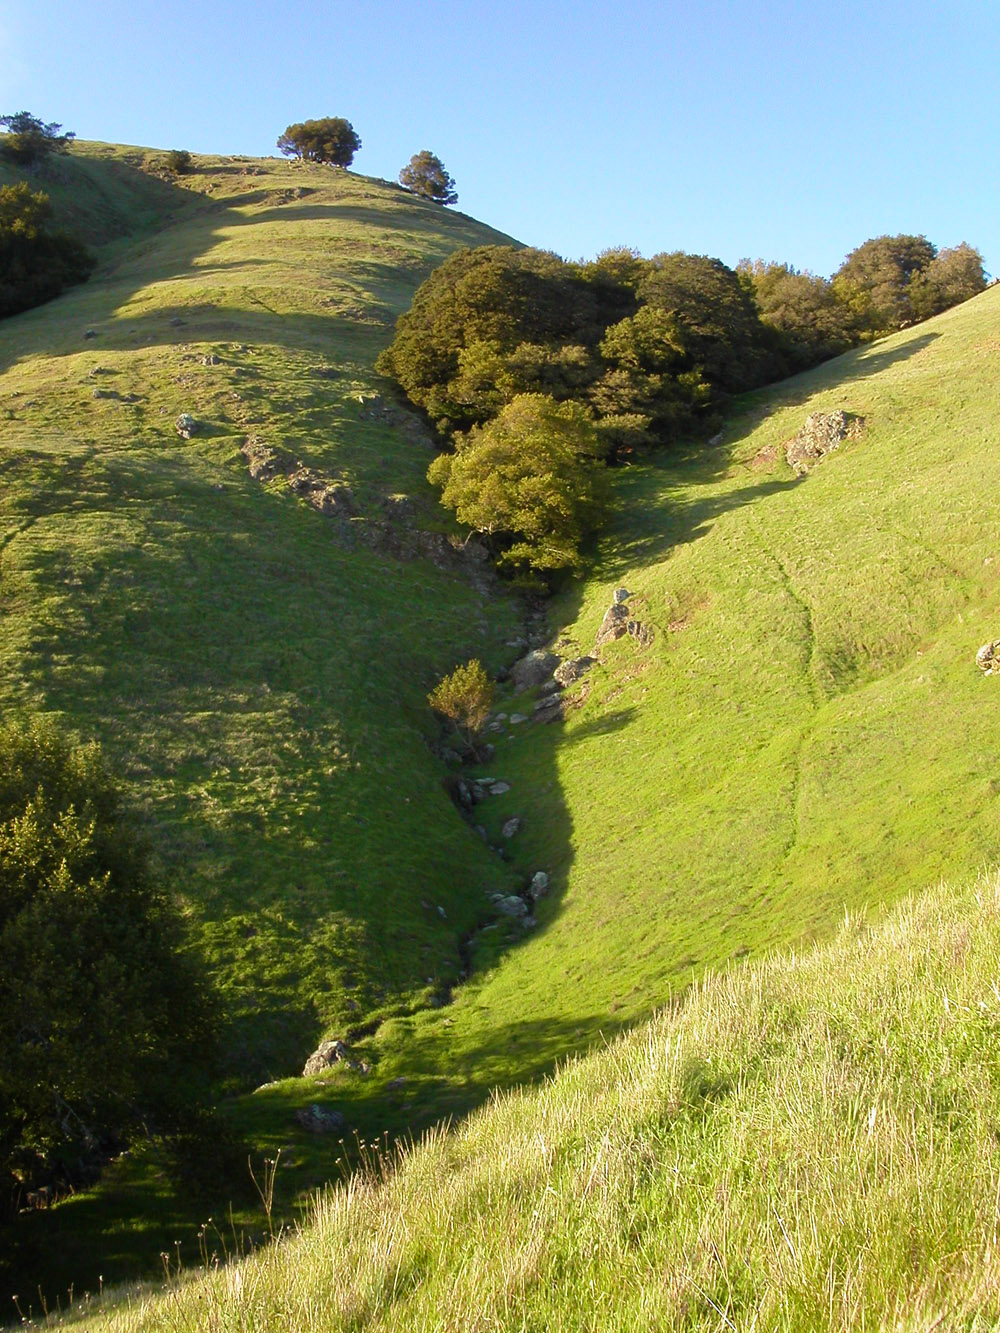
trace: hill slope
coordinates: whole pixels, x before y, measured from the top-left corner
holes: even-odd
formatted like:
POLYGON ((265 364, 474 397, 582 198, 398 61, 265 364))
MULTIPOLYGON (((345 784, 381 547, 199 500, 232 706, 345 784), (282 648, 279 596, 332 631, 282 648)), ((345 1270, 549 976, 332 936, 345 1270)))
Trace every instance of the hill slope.
MULTIPOLYGON (((330 1173, 337 1149, 292 1128, 292 1110, 316 1099, 335 1104, 362 1135, 411 1130, 551 1068, 555 1060, 643 1017, 734 956, 827 932, 844 913, 996 859, 997 693, 972 664, 977 645, 997 634, 996 535, 987 504, 997 479, 997 292, 744 401, 719 449, 675 453, 616 474, 621 514, 590 582, 570 588, 549 611, 564 656, 588 651, 616 585, 653 639, 612 644, 578 687, 564 725, 499 724, 490 772, 511 790, 476 809, 492 843, 512 814, 524 821, 503 863, 459 820, 441 785, 447 773, 427 748, 426 690, 442 672, 475 653, 496 668, 513 656, 521 611, 429 536, 440 523, 423 475, 430 452, 413 420, 385 399, 371 365, 420 278, 454 246, 497 239, 485 228, 364 178, 269 161, 205 161, 182 187, 149 178, 141 151, 83 148, 89 178, 107 182, 88 226, 115 231, 123 197, 144 199, 149 229, 118 243, 91 284, 0 328, 0 440, 4 469, 0 563, 5 704, 47 710, 102 740, 125 771, 226 998, 231 1088, 277 1080, 233 1105, 237 1124, 266 1152, 283 1147, 279 1205, 330 1173), (865 417, 865 431, 801 482, 770 452, 814 410, 838 407, 865 417), (514 887, 539 868, 553 877, 534 932, 490 920, 484 892, 514 887), (317 1080, 288 1079, 323 1032, 348 1034, 369 1075, 338 1066, 317 1080), (191 441, 178 441, 173 420, 186 411, 202 424, 191 441), (451 995, 465 935, 474 975, 451 995)), ((101 1272, 123 1272, 163 1242, 138 1220, 161 1185, 124 1170, 114 1244, 103 1242, 101 1272)), ((64 1259, 66 1283, 89 1263, 72 1246, 104 1204, 79 1197, 37 1228, 41 1244, 64 1259)), ((179 1227, 192 1206, 174 1200, 162 1223, 179 1227)), ((509 697, 501 711, 530 711, 530 697, 509 697)))
POLYGON ((85 1327, 117 1333, 198 1328, 342 1330, 699 1330, 990 1329, 998 1327, 996 1125, 1000 1104, 995 1032, 1000 1018, 1000 887, 994 879, 960 893, 939 891, 907 904, 874 931, 852 920, 831 945, 735 970, 694 989, 678 1014, 665 1015, 534 1091, 503 1097, 462 1127, 406 1155, 381 1184, 374 1174, 320 1200, 313 1223, 298 1237, 155 1296, 133 1295, 115 1311, 83 1321, 85 1327))

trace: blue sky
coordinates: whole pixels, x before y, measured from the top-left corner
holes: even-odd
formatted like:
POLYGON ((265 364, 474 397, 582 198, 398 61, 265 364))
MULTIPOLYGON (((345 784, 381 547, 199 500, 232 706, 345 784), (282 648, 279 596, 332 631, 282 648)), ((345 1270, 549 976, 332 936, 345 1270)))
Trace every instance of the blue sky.
POLYGON ((523 240, 571 258, 591 257, 608 245, 631 244, 647 255, 676 248, 716 256, 733 265, 742 256, 781 260, 828 275, 849 251, 873 235, 922 232, 942 248, 966 240, 980 248, 989 270, 1000 273, 1000 239, 997 235, 1000 125, 1000 7, 995 0, 857 0, 756 3, 734 0, 539 3, 454 0, 245 4, 227 0, 180 0, 168 5, 122 0, 0 0, 0 113, 26 109, 88 138, 217 153, 271 154, 285 125, 311 116, 345 115, 363 139, 354 169, 391 180, 416 150, 436 151, 457 182, 459 208, 523 240))

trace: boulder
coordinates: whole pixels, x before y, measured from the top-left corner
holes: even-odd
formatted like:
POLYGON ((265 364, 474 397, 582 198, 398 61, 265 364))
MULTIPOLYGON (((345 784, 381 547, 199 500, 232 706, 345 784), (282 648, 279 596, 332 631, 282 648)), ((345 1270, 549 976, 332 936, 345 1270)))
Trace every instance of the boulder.
POLYGON ((549 875, 543 871, 538 871, 532 877, 529 887, 529 892, 532 899, 536 901, 539 898, 546 895, 549 889, 549 875))
POLYGON ((586 655, 581 657, 564 661, 556 669, 554 673, 554 681, 561 686, 567 686, 579 679, 596 663, 596 658, 586 655))
POLYGON ((327 1108, 313 1102, 310 1106, 297 1110, 294 1114, 294 1119, 300 1126, 308 1132, 321 1134, 335 1132, 343 1129, 346 1123, 343 1114, 331 1108, 327 1108))
POLYGON ((559 663, 558 657, 553 652, 537 649, 523 656, 511 669, 510 674, 515 690, 519 692, 540 685, 550 677, 559 663))
POLYGON ((521 819, 515 816, 508 819, 504 822, 501 829, 502 835, 505 839, 511 839, 520 831, 521 825, 521 819))
POLYGON ((175 428, 178 434, 181 438, 186 440, 191 438, 199 429, 198 423, 189 413, 181 413, 177 418, 175 422, 175 428))
POLYGON ((627 604, 623 602, 615 602, 607 609, 595 641, 595 651, 609 643, 624 637, 628 631, 628 623, 630 616, 627 604))
POLYGON ((306 1061, 302 1071, 303 1077, 319 1074, 338 1061, 349 1059, 349 1049, 345 1042, 339 1039, 333 1039, 322 1042, 306 1061))
POLYGON ((565 715, 565 701, 560 695, 553 695, 535 702, 532 721, 545 723, 563 719, 565 715))
POLYGON ((501 896, 494 900, 497 911, 504 915, 516 918, 522 918, 528 916, 528 906, 524 899, 518 895, 501 896))
POLYGON ((614 591, 613 598, 613 604, 618 605, 627 602, 631 594, 626 588, 619 588, 614 591))
POLYGON ((984 674, 1000 674, 1000 640, 989 642, 980 647, 976 655, 976 664, 984 674))
POLYGON ((816 412, 809 414, 799 432, 784 444, 787 463, 801 476, 806 474, 812 466, 838 447, 844 440, 856 437, 864 427, 864 419, 852 416, 842 409, 829 413, 816 412))

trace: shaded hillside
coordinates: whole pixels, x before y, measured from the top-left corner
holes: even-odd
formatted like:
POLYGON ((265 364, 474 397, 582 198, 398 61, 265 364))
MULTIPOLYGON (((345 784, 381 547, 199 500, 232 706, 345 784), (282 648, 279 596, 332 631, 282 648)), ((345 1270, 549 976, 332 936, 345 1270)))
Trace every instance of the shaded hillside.
POLYGON ((520 617, 442 542, 421 546, 420 531, 439 524, 424 472, 431 451, 419 425, 382 400, 370 366, 393 319, 430 268, 456 246, 498 239, 496 233, 388 186, 339 172, 272 161, 204 160, 178 185, 145 174, 143 151, 81 146, 53 166, 93 237, 113 233, 141 200, 149 226, 136 244, 116 250, 85 287, 0 327, 0 448, 3 468, 1 593, 4 707, 40 710, 103 742, 145 812, 167 878, 192 913, 233 1024, 231 1075, 241 1085, 295 1070, 326 1027, 360 1024, 399 1005, 409 1006, 456 976, 460 936, 480 911, 482 885, 505 883, 503 869, 454 817, 425 739, 432 729, 424 695, 440 674, 474 652, 496 662, 520 617), (321 513, 302 473, 351 492, 347 512, 321 513), (250 437, 279 458, 272 480, 253 480, 242 447, 250 437), (174 420, 185 411, 200 423, 192 440, 178 439, 174 420), (285 473, 300 477, 298 497, 285 473))

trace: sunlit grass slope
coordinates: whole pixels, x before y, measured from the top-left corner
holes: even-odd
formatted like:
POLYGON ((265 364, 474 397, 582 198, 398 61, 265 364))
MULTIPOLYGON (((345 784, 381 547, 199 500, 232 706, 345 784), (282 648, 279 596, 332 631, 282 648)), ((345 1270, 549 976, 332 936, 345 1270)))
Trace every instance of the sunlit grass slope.
POLYGON ((695 986, 683 1004, 530 1092, 504 1095, 463 1125, 404 1156, 383 1180, 359 1177, 321 1201, 304 1233, 240 1263, 176 1282, 166 1294, 133 1295, 83 1327, 124 1333, 142 1330, 478 1330, 695 1330, 994 1329, 1000 1325, 998 1120, 1000 1116, 1000 990, 1000 884, 985 877, 964 891, 933 890, 907 901, 874 929, 853 918, 830 944, 740 967, 695 986))
MULTIPOLYGON (((507 886, 510 872, 458 820, 426 740, 433 730, 425 695, 439 676, 475 653, 497 666, 520 619, 513 601, 492 598, 459 570, 378 553, 366 535, 392 509, 414 527, 441 525, 425 473, 431 447, 379 401, 372 363, 419 282, 455 247, 506 239, 466 218, 351 173, 270 160, 198 159, 192 174, 172 183, 149 173, 156 153, 80 144, 30 182, 51 191, 61 223, 81 226, 93 244, 112 241, 90 283, 0 326, 0 685, 4 709, 49 713, 85 738, 98 737, 145 817, 167 883, 183 898, 222 998, 223 1058, 235 1088, 298 1072, 317 1039, 438 998, 460 970, 459 939, 484 913, 483 889, 507 886), (251 478, 240 447, 249 434, 353 493, 355 517, 334 522, 295 497, 282 476, 263 486, 251 478), (173 423, 185 411, 201 424, 193 440, 180 440, 173 423)), ((291 1105, 273 1113, 291 1127, 291 1105)))
POLYGON ((604 650, 600 666, 570 691, 581 702, 561 727, 507 728, 490 771, 512 783, 511 812, 525 816, 518 852, 524 865, 552 871, 555 892, 540 904, 540 930, 460 997, 452 1011, 451 1043, 477 1050, 490 1027, 555 1046, 608 1031, 666 1001, 708 967, 826 931, 848 909, 886 902, 945 873, 962 875, 996 859, 1000 844, 1000 692, 974 666, 977 646, 1000 633, 1000 530, 992 501, 1000 483, 1000 290, 994 289, 950 313, 744 400, 719 450, 673 455, 619 473, 617 529, 605 544, 596 576, 552 610, 565 655, 588 652, 614 587, 628 587, 633 612, 656 636, 646 649, 629 638, 604 650), (801 480, 766 452, 798 431, 808 412, 838 408, 865 417, 865 430, 801 480))

